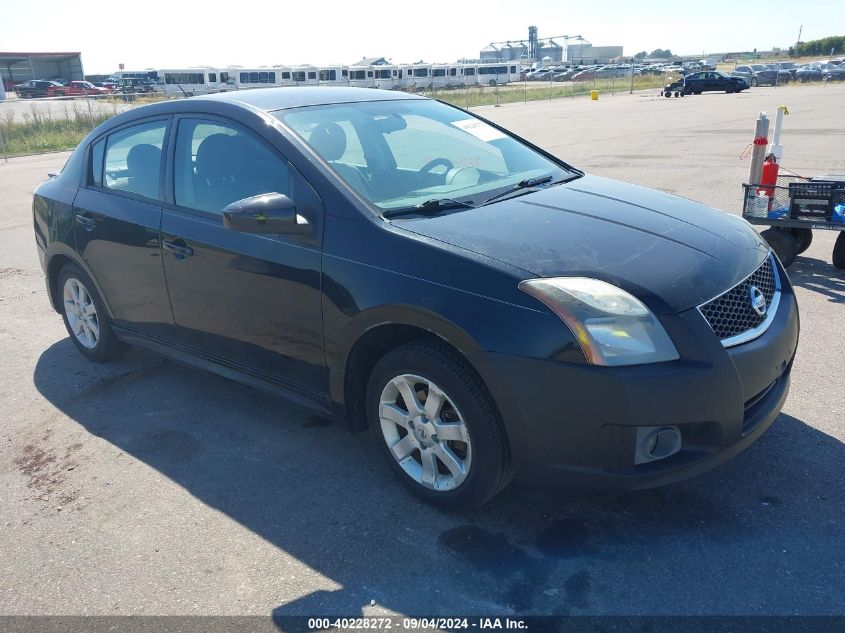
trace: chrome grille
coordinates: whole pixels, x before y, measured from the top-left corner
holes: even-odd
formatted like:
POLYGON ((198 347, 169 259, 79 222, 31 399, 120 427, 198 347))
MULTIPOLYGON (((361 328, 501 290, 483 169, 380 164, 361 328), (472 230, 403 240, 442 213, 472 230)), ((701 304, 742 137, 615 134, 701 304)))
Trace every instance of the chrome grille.
POLYGON ((700 306, 699 310, 724 346, 735 345, 755 338, 766 330, 777 309, 780 295, 780 280, 771 253, 755 272, 744 280, 721 295, 700 306), (751 287, 759 289, 765 299, 766 311, 762 316, 752 307, 751 287))

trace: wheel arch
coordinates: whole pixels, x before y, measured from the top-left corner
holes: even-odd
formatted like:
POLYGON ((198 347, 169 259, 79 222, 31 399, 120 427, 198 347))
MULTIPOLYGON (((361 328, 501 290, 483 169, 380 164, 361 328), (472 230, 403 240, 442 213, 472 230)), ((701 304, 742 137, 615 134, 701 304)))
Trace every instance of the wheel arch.
POLYGON ((361 314, 347 330, 338 343, 334 362, 330 364, 330 389, 337 416, 343 418, 352 432, 363 431, 367 426, 364 399, 368 379, 374 366, 386 353, 412 340, 431 339, 449 348, 461 357, 478 373, 470 359, 470 354, 480 348, 476 340, 467 332, 457 325, 439 315, 407 306, 385 306, 361 314))
POLYGON ((98 294, 100 299, 105 307, 109 318, 112 318, 112 312, 109 304, 97 280, 88 267, 76 253, 72 251, 62 249, 50 255, 47 262, 46 269, 46 275, 49 298, 51 305, 56 312, 60 314, 60 308, 61 302, 59 297, 58 278, 61 271, 67 264, 73 264, 80 268, 89 278, 93 284, 98 294))

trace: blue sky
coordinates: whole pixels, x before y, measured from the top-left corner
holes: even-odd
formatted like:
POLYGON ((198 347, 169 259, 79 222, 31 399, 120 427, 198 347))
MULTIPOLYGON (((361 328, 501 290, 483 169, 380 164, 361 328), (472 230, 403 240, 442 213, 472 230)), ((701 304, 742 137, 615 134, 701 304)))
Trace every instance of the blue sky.
POLYGON ((386 56, 396 62, 445 61, 474 56, 490 41, 526 38, 529 24, 538 25, 540 36, 581 35, 595 45, 624 45, 626 55, 659 47, 686 54, 787 47, 797 40, 799 26, 803 25, 802 41, 845 33, 845 2, 829 0, 746 2, 707 0, 696 2, 651 1, 639 2, 524 0, 469 2, 383 0, 312 2, 209 1, 198 3, 170 0, 120 1, 10 0, 2 11, 4 26, 0 49, 35 51, 82 50, 86 72, 111 72, 122 62, 127 68, 316 63, 350 63, 363 56, 386 56))

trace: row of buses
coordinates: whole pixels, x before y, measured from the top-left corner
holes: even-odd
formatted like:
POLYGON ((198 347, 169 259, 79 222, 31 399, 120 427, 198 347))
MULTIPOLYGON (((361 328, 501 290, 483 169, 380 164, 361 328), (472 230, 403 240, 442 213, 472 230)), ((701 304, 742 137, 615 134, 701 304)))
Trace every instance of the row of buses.
POLYGON ((244 68, 234 67, 225 69, 205 68, 163 69, 146 72, 155 82, 155 89, 171 96, 195 95, 244 89, 304 85, 335 85, 410 91, 453 88, 477 85, 494 86, 520 80, 520 66, 513 62, 509 63, 427 64, 349 66, 342 65, 244 68))

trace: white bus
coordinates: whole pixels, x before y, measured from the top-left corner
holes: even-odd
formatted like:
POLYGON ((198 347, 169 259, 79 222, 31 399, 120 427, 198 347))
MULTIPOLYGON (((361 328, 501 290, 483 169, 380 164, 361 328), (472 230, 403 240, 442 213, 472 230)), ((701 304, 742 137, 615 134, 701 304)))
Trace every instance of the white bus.
POLYGON ((431 81, 431 87, 435 89, 444 89, 447 85, 448 65, 442 64, 435 64, 430 67, 431 81))
POLYGON ((519 64, 514 62, 488 63, 474 65, 478 76, 476 83, 490 86, 501 85, 519 80, 519 64))
POLYGON ((190 96, 208 94, 219 92, 222 86, 226 88, 228 79, 227 72, 205 66, 205 68, 162 69, 157 70, 158 77, 156 89, 170 96, 190 96))
POLYGON ((464 87, 466 84, 466 79, 464 73, 464 66, 461 64, 453 64, 448 66, 446 78, 446 87, 452 88, 459 87, 464 87))
POLYGON ((331 65, 329 66, 320 66, 318 69, 318 82, 322 85, 334 85, 345 86, 349 84, 349 72, 347 67, 343 65, 331 65))
POLYGON ((349 85, 356 87, 374 88, 376 85, 375 72, 378 67, 372 66, 351 66, 348 68, 349 78, 349 85))
POLYGON ((401 81, 403 74, 402 69, 394 65, 380 65, 373 67, 375 83, 374 87, 381 89, 390 90, 398 89, 401 85, 401 81))
POLYGON ((413 64, 402 66, 405 76, 402 82, 402 87, 406 89, 417 90, 425 90, 430 89, 432 80, 431 73, 431 66, 427 64, 413 64))
POLYGON ((235 67, 228 69, 229 89, 249 89, 273 87, 293 84, 290 69, 283 67, 275 67, 245 68, 235 67))
POLYGON ((290 68, 291 72, 293 85, 317 85, 319 82, 319 69, 315 66, 306 64, 304 65, 293 66, 290 68))

